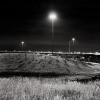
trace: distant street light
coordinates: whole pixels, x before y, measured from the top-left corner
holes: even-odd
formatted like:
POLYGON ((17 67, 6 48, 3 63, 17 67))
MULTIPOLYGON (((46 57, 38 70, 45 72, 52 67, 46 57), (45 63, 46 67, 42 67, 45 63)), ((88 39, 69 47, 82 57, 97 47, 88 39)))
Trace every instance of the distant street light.
POLYGON ((73 44, 73 54, 74 52, 74 45, 76 40, 73 36, 72 40, 73 44))
POLYGON ((72 41, 74 46, 75 40, 75 38, 73 36, 72 41))
POLYGON ((22 51, 23 51, 24 41, 21 42, 22 47, 22 51))
POLYGON ((27 60, 27 55, 26 51, 25 52, 24 49, 23 46, 24 48, 24 43, 26 42, 22 41, 21 40, 22 52, 23 50, 25 53, 25 60, 27 60))
MULTIPOLYGON (((69 44, 67 45, 69 45, 68 50, 69 48, 69 55, 71 51, 71 42, 72 41, 73 45, 73 47, 74 47, 75 41, 76 41, 74 37, 72 39, 70 42, 69 40, 69 44)), ((74 50, 73 48, 73 53, 74 51, 74 50)))
POLYGON ((49 19, 52 23, 52 55, 53 53, 53 46, 54 34, 54 23, 57 19, 57 14, 55 12, 51 12, 48 17, 49 19))

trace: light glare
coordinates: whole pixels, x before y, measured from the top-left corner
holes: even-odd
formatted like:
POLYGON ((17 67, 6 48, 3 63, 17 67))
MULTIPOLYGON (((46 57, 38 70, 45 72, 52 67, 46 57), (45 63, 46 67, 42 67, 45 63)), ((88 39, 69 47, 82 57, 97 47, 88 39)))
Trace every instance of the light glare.
POLYGON ((72 38, 72 41, 75 41, 75 38, 72 38))
POLYGON ((52 20, 56 20, 57 18, 57 16, 55 12, 51 12, 49 15, 49 19, 52 20))
POLYGON ((22 41, 21 44, 24 44, 24 41, 22 41))

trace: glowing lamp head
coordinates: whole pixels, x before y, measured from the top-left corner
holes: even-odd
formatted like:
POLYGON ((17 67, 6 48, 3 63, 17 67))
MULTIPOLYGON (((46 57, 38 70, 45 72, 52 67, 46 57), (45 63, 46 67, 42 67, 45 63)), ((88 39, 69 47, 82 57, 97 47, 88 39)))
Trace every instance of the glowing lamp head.
POLYGON ((24 41, 22 41, 21 43, 23 46, 24 42, 24 41))
POLYGON ((49 15, 49 19, 53 21, 57 19, 57 16, 55 12, 51 12, 49 15))
POLYGON ((72 41, 75 41, 75 38, 72 38, 72 41))

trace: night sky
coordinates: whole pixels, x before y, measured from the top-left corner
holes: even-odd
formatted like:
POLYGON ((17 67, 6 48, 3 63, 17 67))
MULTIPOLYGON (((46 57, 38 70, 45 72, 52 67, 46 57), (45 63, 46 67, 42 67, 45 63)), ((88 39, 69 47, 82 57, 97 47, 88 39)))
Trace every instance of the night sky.
POLYGON ((95 1, 85 0, 44 0, 29 0, 25 1, 19 0, 15 0, 11 1, 4 1, 0 3, 0 50, 6 50, 4 49, 11 50, 20 50, 21 46, 20 42, 23 41, 25 42, 24 49, 29 50, 29 49, 34 50, 47 50, 51 48, 51 23, 48 19, 48 15, 50 11, 54 11, 57 13, 58 17, 57 21, 54 24, 54 47, 58 50, 64 50, 68 51, 68 41, 73 37, 77 38, 76 39, 75 48, 76 51, 100 51, 100 44, 99 46, 100 40, 100 3, 95 1))

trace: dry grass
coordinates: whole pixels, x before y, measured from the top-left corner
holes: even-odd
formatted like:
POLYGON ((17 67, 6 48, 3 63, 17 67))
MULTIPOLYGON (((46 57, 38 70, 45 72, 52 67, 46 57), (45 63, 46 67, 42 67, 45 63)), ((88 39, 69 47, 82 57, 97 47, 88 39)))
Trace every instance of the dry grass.
MULTIPOLYGON (((65 81, 64 78, 43 78, 17 77, 12 77, 8 78, 0 78, 0 100, 100 100, 100 81, 92 82, 90 82, 86 84, 80 83, 76 81, 65 81)), ((51 72, 55 72, 70 73, 75 72, 73 73, 84 72, 87 74, 88 72, 88 74, 92 72, 96 73, 96 71, 98 72, 99 70, 95 70, 83 62, 70 60, 62 58, 58 56, 48 56, 33 54, 27 54, 27 59, 25 59, 25 55, 23 54, 0 54, 0 72, 5 71, 11 70, 12 71, 26 71, 31 72, 37 71, 42 72, 42 71, 46 72, 50 71, 51 72)))
POLYGON ((69 82, 64 81, 59 78, 54 79, 50 79, 32 78, 24 77, 26 78, 18 77, 13 77, 11 78, 0 78, 0 100, 100 100, 100 81, 96 82, 92 82, 85 84, 80 83, 75 81, 74 82, 68 81, 69 82))

